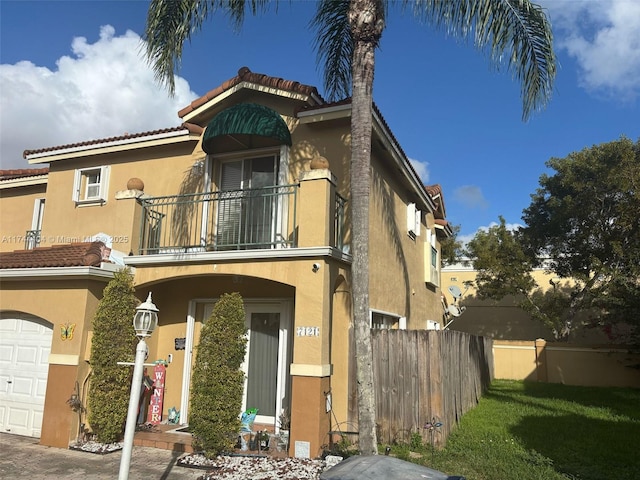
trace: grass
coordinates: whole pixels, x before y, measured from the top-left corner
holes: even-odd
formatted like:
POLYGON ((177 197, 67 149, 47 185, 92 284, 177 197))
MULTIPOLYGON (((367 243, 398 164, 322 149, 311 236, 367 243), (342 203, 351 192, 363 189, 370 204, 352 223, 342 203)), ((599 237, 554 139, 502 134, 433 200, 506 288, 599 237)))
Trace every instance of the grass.
POLYGON ((392 453, 400 458, 425 465, 452 475, 463 475, 469 480, 610 480, 640 480, 640 389, 578 387, 562 385, 496 380, 475 409, 465 414, 450 436, 444 449, 433 452, 429 444, 424 446, 416 434, 410 445, 392 447, 392 453))

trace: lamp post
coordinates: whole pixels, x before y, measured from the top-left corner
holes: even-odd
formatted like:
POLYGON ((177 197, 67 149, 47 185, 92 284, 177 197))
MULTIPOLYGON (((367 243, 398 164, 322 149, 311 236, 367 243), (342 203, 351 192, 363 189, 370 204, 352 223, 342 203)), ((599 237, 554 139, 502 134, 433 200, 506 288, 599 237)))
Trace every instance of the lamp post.
POLYGON ((135 430, 143 375, 144 362, 147 351, 147 346, 145 342, 145 338, 150 336, 158 324, 157 307, 152 302, 150 292, 146 301, 136 308, 136 313, 133 320, 133 325, 139 340, 136 351, 133 375, 126 423, 123 447, 118 480, 124 480, 128 479, 135 430))

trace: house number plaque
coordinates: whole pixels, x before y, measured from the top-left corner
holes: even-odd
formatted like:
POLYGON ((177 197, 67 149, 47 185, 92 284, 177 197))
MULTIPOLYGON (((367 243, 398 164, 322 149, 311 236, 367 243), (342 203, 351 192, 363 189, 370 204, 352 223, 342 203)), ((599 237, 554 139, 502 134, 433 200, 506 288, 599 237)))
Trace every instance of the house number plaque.
POLYGON ((306 326, 299 326, 301 327, 296 327, 296 336, 300 337, 304 336, 319 337, 320 327, 306 326))

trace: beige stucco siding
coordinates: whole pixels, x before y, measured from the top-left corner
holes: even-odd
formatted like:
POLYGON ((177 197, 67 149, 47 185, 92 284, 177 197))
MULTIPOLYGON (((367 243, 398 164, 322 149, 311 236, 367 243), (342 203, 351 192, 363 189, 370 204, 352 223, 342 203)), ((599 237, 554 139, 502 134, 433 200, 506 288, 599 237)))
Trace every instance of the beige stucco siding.
POLYGON ((44 184, 12 188, 6 188, 0 189, 0 252, 18 250, 25 249, 26 232, 32 229, 32 223, 35 200, 39 198, 45 198, 46 184, 44 184))

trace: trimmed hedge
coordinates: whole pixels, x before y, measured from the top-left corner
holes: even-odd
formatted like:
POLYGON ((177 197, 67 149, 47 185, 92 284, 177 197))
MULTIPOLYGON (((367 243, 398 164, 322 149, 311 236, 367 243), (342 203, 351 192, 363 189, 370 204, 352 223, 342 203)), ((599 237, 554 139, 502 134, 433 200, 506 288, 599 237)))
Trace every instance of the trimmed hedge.
POLYGON ((202 327, 192 379, 189 425, 196 448, 203 451, 208 458, 232 449, 236 442, 240 426, 239 415, 242 408, 242 400, 244 385, 244 373, 240 368, 245 356, 247 343, 245 323, 245 314, 242 298, 239 293, 223 294, 214 306, 212 314, 202 327))
POLYGON ((88 418, 92 431, 96 436, 97 441, 104 443, 116 442, 122 439, 128 407, 133 369, 117 364, 117 362, 130 362, 134 360, 137 341, 132 323, 136 306, 140 303, 134 293, 133 277, 128 268, 115 273, 113 278, 105 288, 93 321, 93 332, 90 362, 92 373, 90 384, 88 404, 89 414, 88 418))

